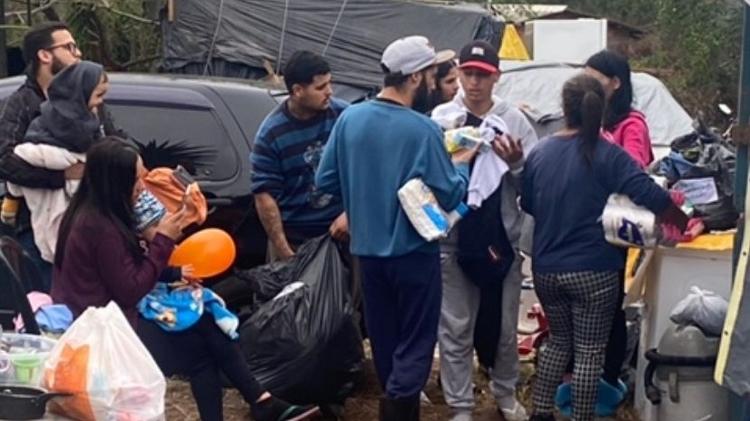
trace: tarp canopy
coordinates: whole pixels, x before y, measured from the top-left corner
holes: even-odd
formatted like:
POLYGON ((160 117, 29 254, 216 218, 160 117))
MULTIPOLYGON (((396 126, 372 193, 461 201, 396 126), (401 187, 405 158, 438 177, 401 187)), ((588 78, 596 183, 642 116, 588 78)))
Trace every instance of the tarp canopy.
MULTIPOLYGON (((537 131, 547 134, 542 126, 554 126, 559 127, 562 117, 561 94, 563 85, 567 80, 581 71, 581 67, 562 64, 505 61, 501 63, 503 72, 499 83, 495 89, 497 95, 525 111, 537 124, 537 131)), ((653 146, 667 146, 677 137, 692 132, 692 118, 672 96, 669 91, 660 80, 646 73, 633 72, 632 77, 634 92, 634 108, 644 113, 646 117, 653 146)))
POLYGON ((280 50, 282 65, 295 50, 308 50, 324 54, 331 66, 336 83, 367 89, 382 85, 382 74, 379 63, 382 52, 387 45, 394 40, 407 35, 423 35, 428 37, 437 49, 450 48, 456 50, 473 39, 486 39, 499 48, 503 25, 480 5, 387 0, 181 0, 175 3, 174 21, 170 22, 165 15, 162 19, 164 70, 171 72, 237 77, 258 77, 264 75, 264 58, 276 69, 280 50))

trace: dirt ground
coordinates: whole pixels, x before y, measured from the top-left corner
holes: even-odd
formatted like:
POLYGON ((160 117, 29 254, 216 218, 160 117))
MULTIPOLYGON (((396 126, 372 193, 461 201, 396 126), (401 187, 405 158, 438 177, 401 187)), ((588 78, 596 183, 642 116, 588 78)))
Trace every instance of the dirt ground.
MULTIPOLYGON (((342 419, 348 421, 364 421, 377 420, 378 401, 380 393, 372 363, 368 358, 365 368, 364 382, 350 399, 346 403, 342 419)), ((200 420, 188 385, 185 381, 169 380, 166 400, 167 410, 167 420, 195 421, 200 420)), ((450 413, 442 398, 442 394, 436 383, 437 370, 435 369, 425 391, 432 404, 423 404, 421 420, 426 421, 448 420, 450 413)), ((485 377, 477 373, 475 380, 477 387, 477 409, 475 413, 475 421, 499 421, 504 419, 497 413, 485 377)), ((226 421, 240 421, 251 420, 248 407, 236 391, 226 389, 224 403, 226 421)), ((533 379, 533 364, 525 361, 522 365, 523 383, 520 388, 521 401, 529 408, 531 395, 531 383, 533 379)), ((629 404, 619 411, 616 421, 638 421, 637 416, 629 404)))

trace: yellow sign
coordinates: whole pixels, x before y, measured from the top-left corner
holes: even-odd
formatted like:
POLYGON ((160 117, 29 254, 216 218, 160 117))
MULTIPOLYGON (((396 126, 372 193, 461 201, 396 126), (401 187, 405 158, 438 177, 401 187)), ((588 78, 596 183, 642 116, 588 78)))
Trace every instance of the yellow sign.
POLYGON ((530 58, 526 48, 514 25, 510 23, 506 23, 501 47, 499 52, 499 56, 501 59, 512 60, 530 60, 530 58))

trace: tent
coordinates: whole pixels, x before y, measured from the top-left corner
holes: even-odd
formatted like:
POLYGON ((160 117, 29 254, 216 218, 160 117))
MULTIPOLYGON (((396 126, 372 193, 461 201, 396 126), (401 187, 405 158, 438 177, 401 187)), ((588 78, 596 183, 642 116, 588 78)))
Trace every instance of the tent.
MULTIPOLYGON (((500 81, 495 90, 497 95, 522 109, 532 121, 538 133, 545 135, 555 131, 562 126, 562 116, 561 95, 563 83, 582 70, 580 66, 556 63, 520 62, 502 61, 501 66, 503 71, 500 81)), ((634 92, 634 107, 645 114, 649 127, 651 138, 657 157, 665 154, 671 141, 677 137, 692 132, 692 118, 672 96, 669 91, 660 80, 646 73, 633 72, 632 77, 634 92)))
POLYGON ((285 61, 294 51, 304 49, 324 54, 331 66, 334 80, 337 84, 364 90, 374 89, 382 83, 382 74, 379 63, 382 52, 389 43, 398 38, 409 35, 423 35, 428 37, 437 49, 451 48, 458 51, 461 46, 474 39, 486 39, 499 48, 503 24, 479 4, 390 0, 181 0, 175 3, 174 10, 162 16, 163 48, 163 68, 168 72, 248 78, 258 78, 266 75, 264 60, 274 70, 282 68, 285 61))

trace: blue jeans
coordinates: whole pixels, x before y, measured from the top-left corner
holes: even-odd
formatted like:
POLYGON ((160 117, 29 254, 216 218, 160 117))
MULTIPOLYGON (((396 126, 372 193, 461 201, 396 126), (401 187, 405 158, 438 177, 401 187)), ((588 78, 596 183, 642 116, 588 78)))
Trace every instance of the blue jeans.
POLYGON ((30 229, 22 233, 18 234, 17 239, 23 248, 29 255, 32 261, 38 270, 40 275, 41 285, 33 285, 30 279, 24 277, 20 274, 23 279, 21 279, 27 292, 34 291, 49 293, 51 286, 53 265, 50 263, 42 259, 40 252, 36 246, 32 230, 30 229))

